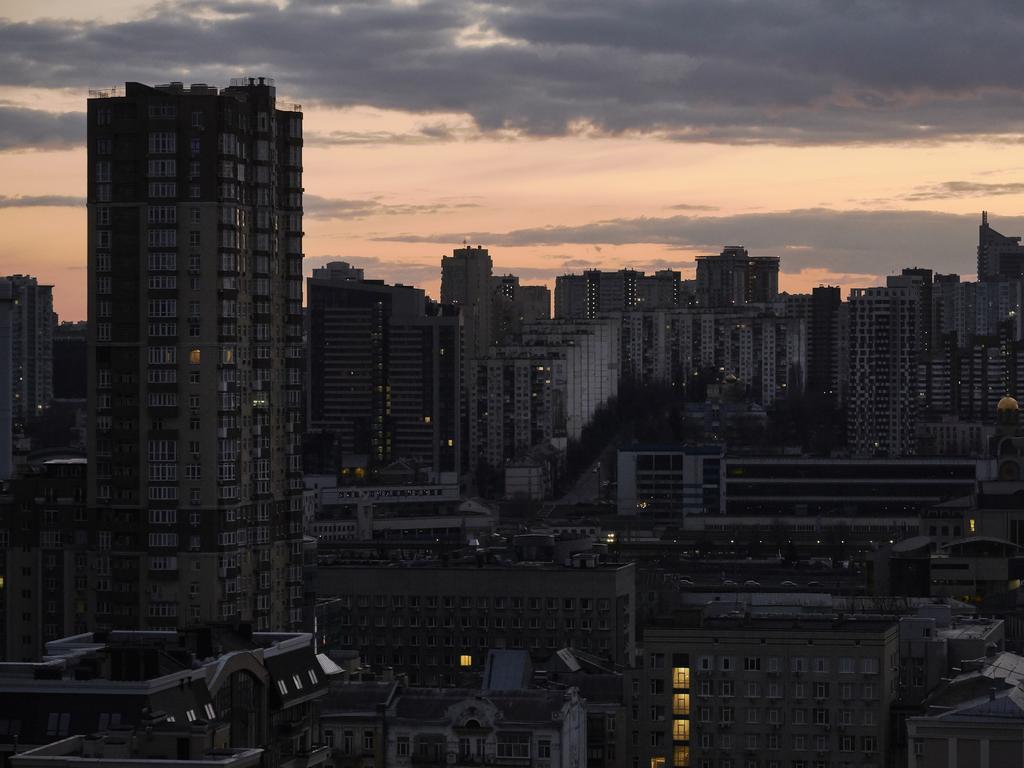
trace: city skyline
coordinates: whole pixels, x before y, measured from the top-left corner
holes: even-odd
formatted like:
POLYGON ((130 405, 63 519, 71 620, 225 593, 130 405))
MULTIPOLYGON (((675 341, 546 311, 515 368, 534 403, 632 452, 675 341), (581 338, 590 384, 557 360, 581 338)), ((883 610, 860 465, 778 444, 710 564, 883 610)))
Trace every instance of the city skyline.
POLYGON ((1020 24, 1003 5, 836 3, 815 0, 99 0, 84 11, 69 0, 38 8, 12 0, 0 17, 0 487, 0 765, 274 768, 480 768, 863 768, 1024 767, 1024 189, 1007 149, 1024 142, 1017 116, 1020 24))
POLYGON ((284 5, 195 3, 177 7, 108 1, 79 11, 72 3, 10 4, 0 28, 8 66, 0 88, 0 242, 8 272, 30 272, 55 285, 55 307, 63 319, 84 319, 85 190, 84 105, 88 88, 135 79, 148 84, 171 81, 222 83, 239 74, 275 76, 283 96, 303 103, 307 124, 307 272, 332 260, 347 260, 365 269, 368 277, 415 284, 438 297, 441 255, 464 240, 491 248, 496 270, 552 286, 556 275, 592 267, 677 268, 692 278, 695 257, 741 243, 754 255, 783 256, 780 290, 805 291, 824 282, 848 288, 878 285, 902 266, 918 264, 970 278, 974 272, 974 225, 984 208, 1000 232, 1024 232, 1023 189, 1003 147, 1019 136, 1011 114, 1017 87, 1005 77, 1019 53, 1011 45, 1016 22, 1007 14, 939 9, 922 21, 909 9, 885 9, 886 33, 813 3, 801 14, 784 2, 744 15, 737 5, 713 15, 693 7, 690 25, 676 36, 658 35, 657 26, 680 22, 670 5, 653 3, 643 19, 629 19, 615 3, 557 13, 540 3, 502 11, 485 2, 352 4, 337 12, 284 5), (938 43, 910 67, 900 47, 921 25, 938 43), (189 40, 189 12, 203 19, 203 36, 178 48, 161 43, 165 37, 189 40), (293 40, 314 40, 308 62, 290 55, 293 40), (221 55, 231 36, 247 36, 254 45, 221 55), (711 51, 692 30, 723 40, 723 51, 711 51), (835 39, 832 51, 804 39, 815 32, 835 39), (118 57, 96 56, 104 40, 115 41, 118 57), (805 74, 812 56, 820 57, 821 78, 805 74), (608 29, 615 22, 631 34, 611 41, 608 29), (612 74, 617 67, 633 74, 637 88, 612 74), (990 56, 968 56, 979 38, 990 56), (592 69, 604 57, 610 70, 592 69))

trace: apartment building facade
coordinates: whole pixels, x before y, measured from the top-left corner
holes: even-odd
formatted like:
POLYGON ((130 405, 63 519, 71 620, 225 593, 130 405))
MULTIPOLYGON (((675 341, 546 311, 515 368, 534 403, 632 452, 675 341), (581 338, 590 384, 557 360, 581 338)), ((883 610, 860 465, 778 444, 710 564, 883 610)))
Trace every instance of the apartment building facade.
POLYGON ((889 711, 897 692, 899 637, 897 621, 836 617, 705 616, 688 626, 670 620, 645 629, 643 647, 632 689, 634 729, 630 737, 640 764, 652 768, 719 768, 728 764, 738 768, 813 768, 826 765, 830 768, 880 767, 885 765, 890 736, 889 711))
POLYGON ((130 82, 122 89, 92 93, 88 103, 88 247, 89 349, 88 414, 88 506, 91 519, 88 587, 96 599, 92 622, 96 628, 165 628, 207 620, 245 620, 262 629, 297 627, 302 615, 302 475, 300 442, 303 429, 302 250, 302 113, 293 105, 278 105, 273 80, 248 77, 223 88, 176 83, 155 87, 130 82))

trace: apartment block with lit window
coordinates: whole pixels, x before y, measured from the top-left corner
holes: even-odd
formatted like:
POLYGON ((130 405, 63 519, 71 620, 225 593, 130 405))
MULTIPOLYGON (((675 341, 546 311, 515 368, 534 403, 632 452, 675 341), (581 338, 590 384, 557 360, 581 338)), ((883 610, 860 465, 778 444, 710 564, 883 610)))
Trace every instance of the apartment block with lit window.
POLYGON ((633 729, 629 737, 635 766, 650 768, 878 768, 887 764, 889 710, 896 695, 898 675, 898 628, 895 621, 836 617, 729 616, 679 617, 646 628, 632 688, 633 729))
POLYGON ((537 659, 547 658, 563 647, 574 647, 623 666, 631 665, 635 649, 635 565, 596 562, 590 554, 574 556, 571 566, 541 562, 444 564, 438 561, 422 561, 406 568, 383 562, 360 565, 320 566, 317 576, 317 594, 324 598, 317 615, 320 642, 325 646, 357 649, 365 663, 407 674, 412 686, 451 686, 459 684, 461 672, 481 673, 490 649, 526 649, 537 659))
POLYGON ((1 374, 11 376, 12 414, 16 424, 22 429, 26 419, 39 415, 50 403, 54 396, 53 379, 53 342, 55 318, 51 285, 40 284, 36 277, 24 275, 12 275, 5 278, 11 286, 13 302, 11 306, 11 337, 12 343, 10 372, 1 374))
POLYGON ((302 473, 300 440, 303 429, 302 262, 302 115, 295 106, 278 105, 273 81, 247 77, 224 88, 176 83, 154 87, 128 82, 124 88, 92 93, 88 103, 88 351, 89 452, 88 507, 95 520, 92 551, 96 596, 94 628, 169 628, 204 621, 246 621, 261 630, 295 628, 302 618, 302 473))
POLYGON ((315 270, 307 283, 309 350, 309 428, 330 437, 335 467, 376 469, 403 460, 438 474, 460 472, 461 428, 460 410, 461 382, 461 356, 463 321, 456 307, 429 302, 422 289, 363 279, 363 271, 344 262, 334 262, 315 270))

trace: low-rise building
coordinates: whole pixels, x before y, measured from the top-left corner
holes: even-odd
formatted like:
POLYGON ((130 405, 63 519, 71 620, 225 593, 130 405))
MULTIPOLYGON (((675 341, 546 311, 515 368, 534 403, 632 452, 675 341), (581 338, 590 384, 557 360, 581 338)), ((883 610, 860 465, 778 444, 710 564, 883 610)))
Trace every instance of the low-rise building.
POLYGON ((485 764, 528 765, 537 768, 559 768, 563 766, 586 766, 586 719, 583 705, 576 690, 571 688, 564 691, 539 690, 487 691, 460 689, 410 689, 395 700, 388 712, 387 749, 386 765, 451 765, 460 766, 485 764))
POLYGON ((384 768, 387 751, 386 736, 387 713, 401 689, 398 681, 369 681, 333 682, 327 695, 322 702, 320 717, 320 741, 331 750, 326 763, 326 768, 384 768))
MULTIPOLYGON (((210 738, 199 738, 189 755, 227 746, 233 749, 262 748, 262 768, 306 768, 320 763, 327 753, 316 744, 317 701, 326 691, 329 671, 315 652, 312 635, 301 633, 253 633, 245 627, 206 627, 188 631, 122 631, 87 633, 47 643, 47 654, 41 662, 0 664, 0 758, 50 744, 27 765, 44 765, 43 758, 59 760, 92 759, 87 742, 67 741, 73 737, 140 731, 155 725, 162 729, 211 727, 210 738)), ((238 753, 226 757, 241 759, 238 753)))
POLYGON ((489 649, 527 649, 536 657, 549 656, 562 647, 572 646, 621 665, 631 665, 635 648, 635 565, 601 561, 598 553, 576 553, 565 566, 561 561, 540 560, 541 548, 534 555, 523 545, 519 562, 478 553, 463 562, 432 560, 321 565, 318 574, 318 628, 325 647, 356 649, 374 668, 392 667, 396 673, 406 673, 412 685, 449 686, 458 684, 460 672, 480 673, 489 649))
POLYGON ((347 541, 422 540, 466 543, 469 539, 483 537, 493 532, 498 520, 498 514, 487 505, 473 500, 464 500, 457 482, 444 483, 412 483, 377 485, 349 485, 319 487, 319 507, 316 518, 308 526, 307 531, 316 539, 329 544, 347 541))
POLYGON ((976 766, 998 766, 1002 768, 1021 768, 1024 764, 1024 691, 1019 687, 994 688, 961 701, 945 710, 907 720, 908 750, 908 768, 972 768, 976 766))
POLYGON ((76 735, 19 753, 10 758, 9 765, 15 768, 140 768, 263 768, 264 749, 257 747, 230 748, 227 726, 197 721, 193 723, 169 723, 165 714, 158 714, 148 718, 136 728, 113 729, 107 733, 96 735, 76 735))
POLYGON ((655 519, 680 521, 689 514, 721 514, 725 508, 725 471, 724 448, 720 445, 638 445, 618 450, 618 514, 655 519))
POLYGON ((755 760, 761 768, 780 768, 825 761, 835 768, 885 765, 889 738, 889 712, 897 691, 899 647, 897 622, 891 619, 848 617, 833 614, 789 616, 704 615, 680 614, 646 628, 633 693, 634 726, 631 740, 642 764, 657 768, 676 766, 709 768, 729 763, 741 767, 755 760))

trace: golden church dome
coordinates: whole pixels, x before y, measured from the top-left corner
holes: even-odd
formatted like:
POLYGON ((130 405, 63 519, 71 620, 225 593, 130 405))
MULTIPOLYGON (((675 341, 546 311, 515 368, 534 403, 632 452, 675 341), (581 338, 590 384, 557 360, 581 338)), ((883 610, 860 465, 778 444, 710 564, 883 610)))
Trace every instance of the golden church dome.
POLYGON ((1019 411, 1020 407, 1017 400, 1008 395, 1000 399, 997 404, 997 412, 1019 411))

